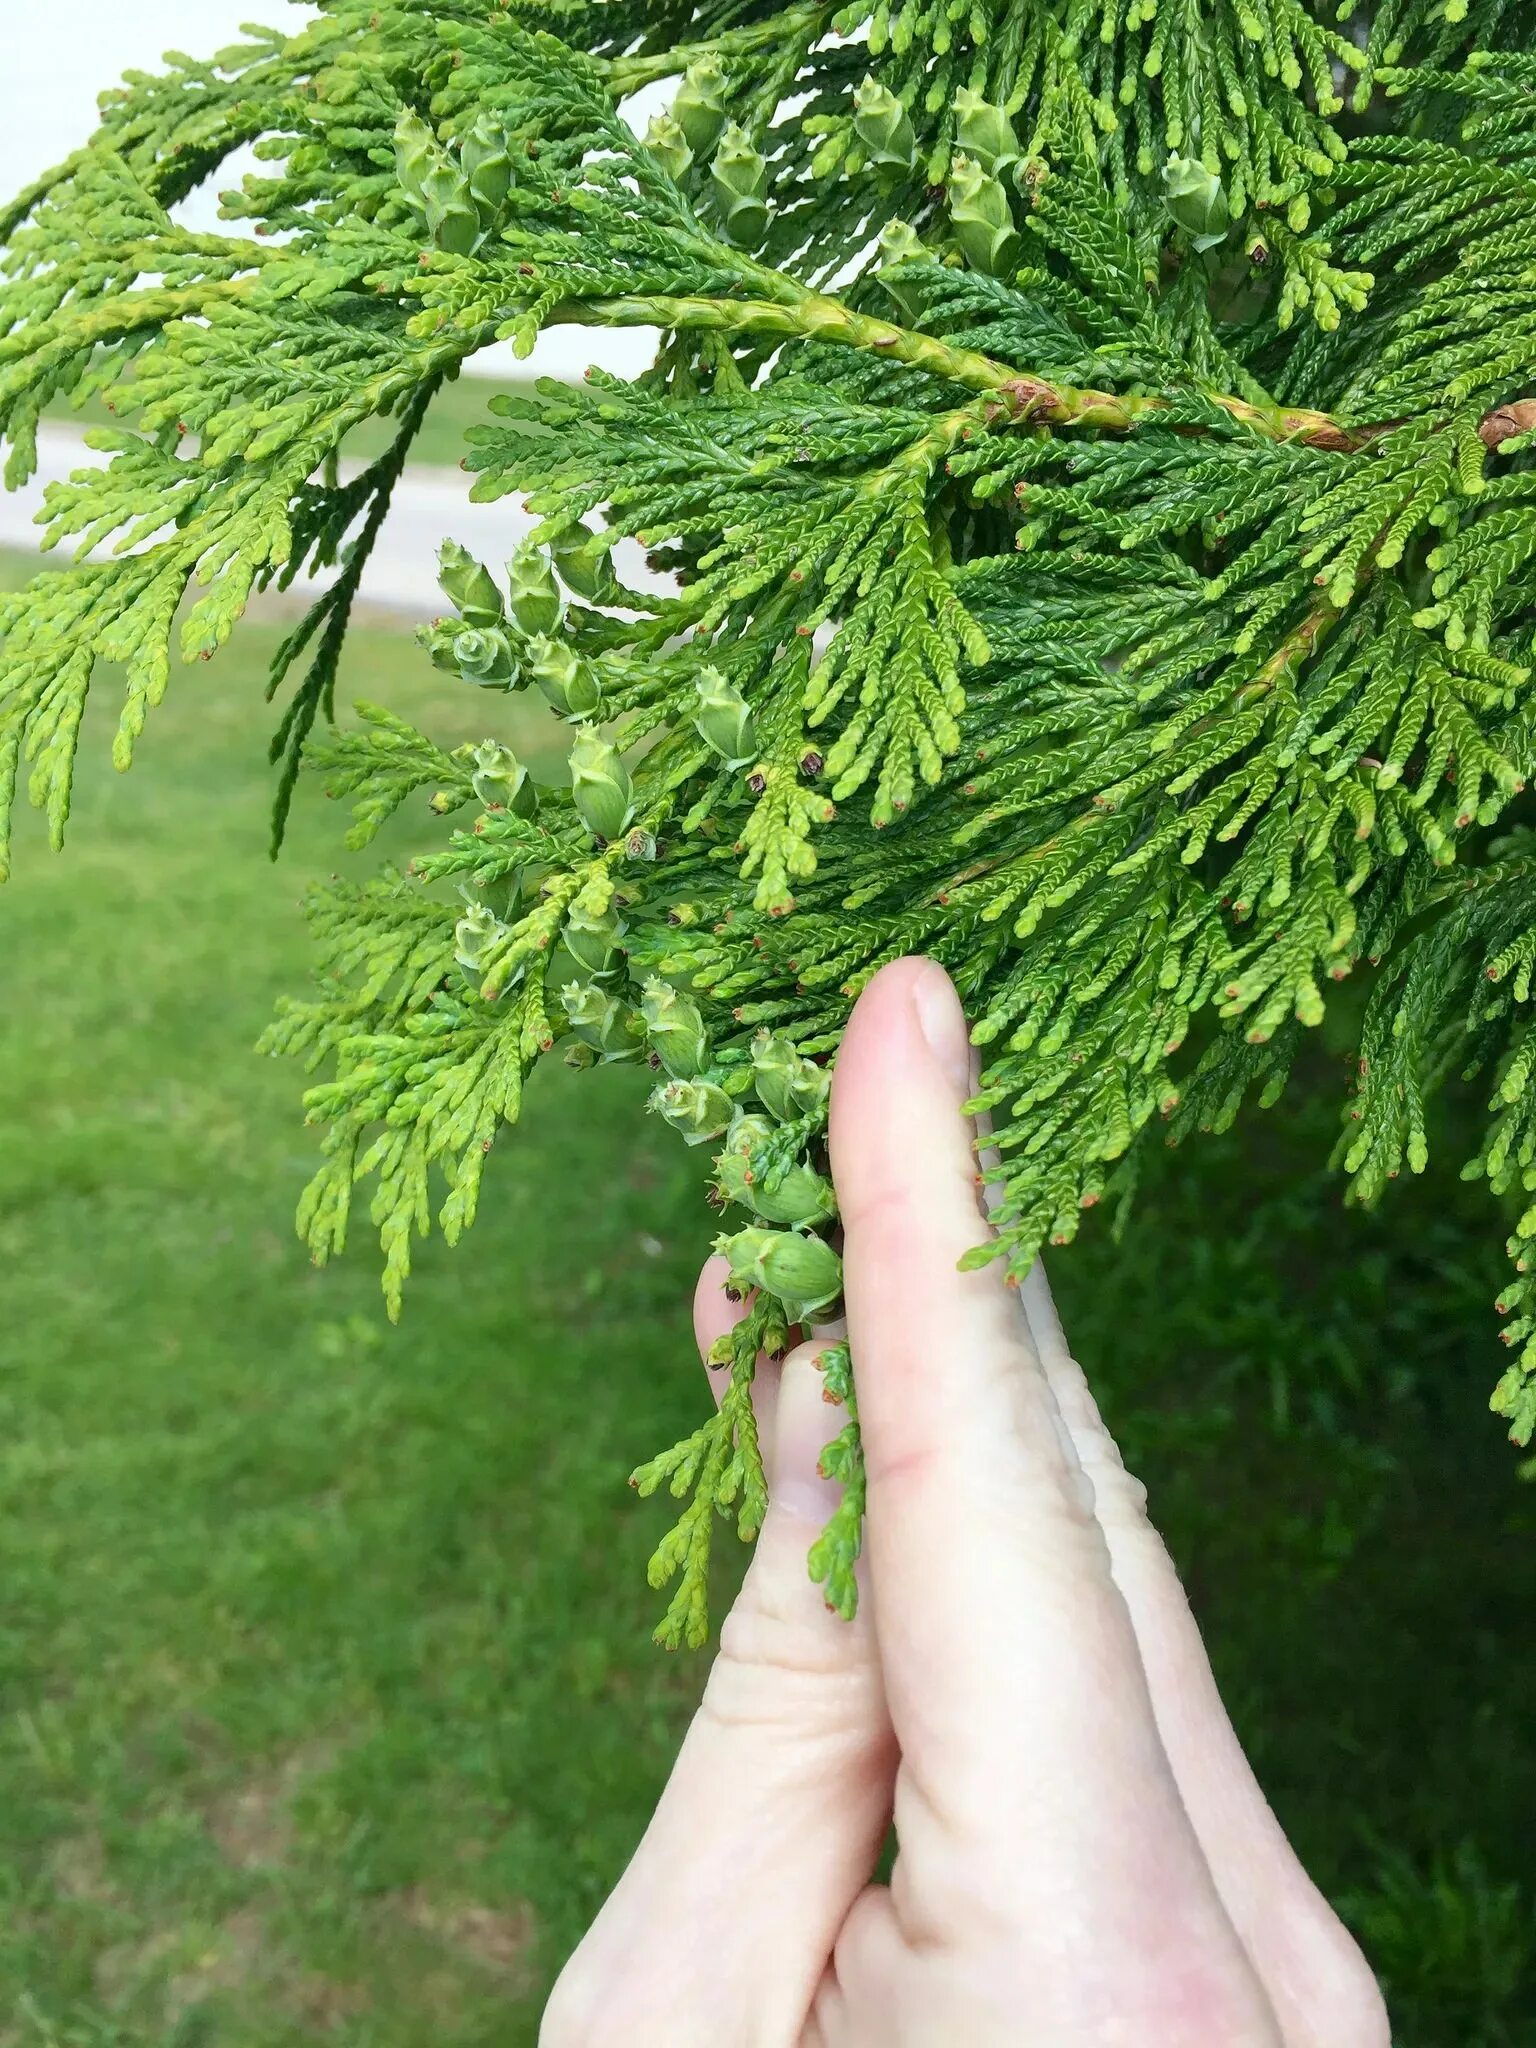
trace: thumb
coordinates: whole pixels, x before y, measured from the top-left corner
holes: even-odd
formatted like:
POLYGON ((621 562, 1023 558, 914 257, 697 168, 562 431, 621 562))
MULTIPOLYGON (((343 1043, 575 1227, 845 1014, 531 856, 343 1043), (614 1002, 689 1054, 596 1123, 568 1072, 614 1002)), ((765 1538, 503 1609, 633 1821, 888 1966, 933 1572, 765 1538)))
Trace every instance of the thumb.
POLYGON ((637 2048, 691 2048, 719 2042, 721 2012, 750 2013, 760 2039, 796 2039, 843 1920, 874 1866, 888 1819, 895 1757, 868 1617, 845 1622, 828 1612, 807 1571, 807 1554, 838 1496, 816 1470, 820 1451, 841 1425, 842 1411, 827 1405, 814 1342, 791 1352, 779 1372, 769 1442, 770 1507, 741 1594, 727 1619, 700 1708, 640 1848, 569 1968, 590 1991, 605 1983, 612 2005, 598 1992, 598 2009, 625 2013, 625 2039, 637 2048))

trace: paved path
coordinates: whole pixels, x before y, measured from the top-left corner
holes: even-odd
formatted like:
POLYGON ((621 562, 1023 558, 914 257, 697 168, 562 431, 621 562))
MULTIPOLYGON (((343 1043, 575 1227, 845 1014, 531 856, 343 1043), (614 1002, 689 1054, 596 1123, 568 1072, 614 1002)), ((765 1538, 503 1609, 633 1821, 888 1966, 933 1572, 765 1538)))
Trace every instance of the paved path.
MULTIPOLYGON (((494 568, 535 523, 512 497, 487 506, 469 502, 470 478, 455 468, 414 468, 403 476, 363 577, 361 596, 367 604, 415 618, 435 615, 444 608, 436 583, 436 551, 447 535, 483 555, 494 568)), ((45 484, 85 465, 102 465, 108 458, 86 446, 81 431, 65 423, 45 422, 39 430, 39 474, 19 492, 0 492, 0 547, 34 550, 41 534, 33 518, 42 504, 45 484)), ((642 550, 628 541, 615 552, 619 574, 634 587, 656 587, 658 579, 645 569, 642 550)), ((69 559, 62 546, 50 560, 69 559)))

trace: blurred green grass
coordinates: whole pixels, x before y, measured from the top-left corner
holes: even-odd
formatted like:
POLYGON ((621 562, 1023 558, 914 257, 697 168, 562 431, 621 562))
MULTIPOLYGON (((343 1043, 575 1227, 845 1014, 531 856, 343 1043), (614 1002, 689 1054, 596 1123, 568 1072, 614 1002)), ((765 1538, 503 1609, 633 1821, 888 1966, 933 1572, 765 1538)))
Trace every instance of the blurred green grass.
MULTIPOLYGON (((303 984, 302 884, 336 865, 342 819, 307 789, 281 864, 268 865, 260 680, 278 628, 254 623, 215 663, 177 675, 127 778, 105 769, 112 678, 92 711, 69 847, 54 859, 28 819, 0 911, 0 1276, 0 2043, 85 2048, 269 2048, 309 2039, 365 2048, 531 2043, 546 1983, 636 1840, 704 1670, 651 1650, 644 1560, 661 1519, 622 1485, 631 1463, 689 1427, 704 1395, 687 1334, 686 1297, 710 1227, 698 1161, 644 1116, 635 1074, 547 1071, 490 1175, 480 1224, 460 1252, 425 1245, 400 1328, 384 1323, 364 1219, 346 1262, 312 1271, 289 1226, 314 1151, 297 1113, 302 1074, 250 1051, 278 993, 303 984)), ((1191 1586, 1231 1706, 1282 1818, 1389 1978, 1402 2048, 1517 2048, 1530 2042, 1536 1642, 1529 1625, 1536 1505, 1487 1411, 1501 1230, 1484 1197, 1453 1180, 1456 1106, 1440 1176, 1372 1219, 1345 1212, 1321 1166, 1334 1128, 1328 1046, 1316 1045, 1312 1088, 1271 1118, 1154 1165, 1126 1244, 1089 1236, 1053 1272, 1067 1323, 1191 1586)), ((364 625, 348 654, 350 684, 455 740, 484 729, 487 700, 446 686, 404 636, 364 625)), ((399 856, 432 830, 424 811, 400 821, 384 849, 399 856)))

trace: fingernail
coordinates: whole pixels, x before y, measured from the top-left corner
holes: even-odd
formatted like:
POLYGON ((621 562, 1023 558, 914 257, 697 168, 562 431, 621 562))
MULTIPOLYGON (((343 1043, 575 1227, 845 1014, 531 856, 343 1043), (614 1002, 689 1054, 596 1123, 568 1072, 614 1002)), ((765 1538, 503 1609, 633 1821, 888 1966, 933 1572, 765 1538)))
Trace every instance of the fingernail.
POLYGON ((971 1095, 971 1051, 968 1026, 952 982, 941 966, 927 961, 912 984, 911 998, 921 1033, 956 1097, 962 1100, 971 1095))

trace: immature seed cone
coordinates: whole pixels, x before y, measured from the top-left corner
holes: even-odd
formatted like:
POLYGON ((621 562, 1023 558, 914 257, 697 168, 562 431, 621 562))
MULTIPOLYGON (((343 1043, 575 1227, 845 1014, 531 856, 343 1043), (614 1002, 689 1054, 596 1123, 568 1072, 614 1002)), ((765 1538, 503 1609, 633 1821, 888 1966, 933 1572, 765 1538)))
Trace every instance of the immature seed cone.
POLYGON ((480 562, 457 542, 450 539, 443 542, 439 552, 439 586, 468 627, 502 626, 504 620, 502 597, 495 580, 480 562))
POLYGON ((568 913, 563 931, 564 945, 579 967, 595 979, 602 979, 612 972, 617 962, 617 947, 626 927, 611 904, 600 913, 591 912, 578 900, 568 913))
POLYGON ((619 587, 612 565, 610 549, 603 536, 593 533, 579 521, 561 530, 551 544, 551 553, 560 577, 570 589, 594 604, 608 604, 616 599, 619 587))
POLYGON ((956 118, 956 142, 958 150, 978 162, 985 172, 1002 178, 1021 161, 1021 151, 1007 109, 962 86, 956 93, 953 102, 956 118))
POLYGON ((579 727, 569 758, 574 804, 588 830, 604 841, 616 840, 625 830, 633 813, 633 792, 631 779, 619 751, 592 726, 579 727))
POLYGON ((738 1110, 726 1134, 725 1151, 744 1160, 755 1147, 773 1135, 776 1126, 768 1118, 753 1110, 738 1110))
POLYGON ((674 183, 680 183, 693 164, 694 154, 683 128, 673 113, 664 112, 653 116, 649 123, 644 139, 645 144, 674 183))
POLYGON ((507 929, 485 903, 473 903, 456 922, 454 930, 456 963, 472 981, 478 982, 483 968, 492 951, 507 929))
POLYGON ((583 721, 596 717, 601 705, 601 688, 593 668, 565 641, 538 634, 528 641, 526 651, 529 677, 556 711, 570 720, 583 721))
POLYGON ((474 203, 481 228, 488 231, 497 221, 505 204, 511 185, 512 165, 507 134, 502 122, 488 110, 484 110, 475 119, 465 136, 460 151, 460 163, 474 203))
POLYGON ((884 168, 907 170, 912 166, 915 150, 915 137, 911 121, 901 101, 872 75, 867 75, 853 92, 853 128, 870 161, 884 168))
POLYGON ((549 558, 543 550, 525 541, 515 549, 508 563, 510 597, 509 610, 514 622, 526 636, 553 634, 562 619, 564 606, 549 558))
POLYGON ((911 226, 900 219, 892 218, 885 223, 877 238, 880 271, 886 271, 898 268, 906 263, 932 260, 931 253, 911 226))
POLYGON ((697 1005, 664 981, 653 979, 644 984, 639 1010, 651 1048, 669 1075, 679 1079, 692 1079, 703 1073, 710 1063, 710 1038, 697 1005))
POLYGON ((516 683, 518 672, 517 655, 509 635, 499 625, 481 628, 473 627, 455 635, 451 644, 453 664, 464 678, 481 687, 509 689, 516 683))
POLYGON ((1197 250, 1206 250, 1219 244, 1231 229, 1232 217, 1226 194, 1218 175, 1199 160, 1172 156, 1163 170, 1164 202, 1170 217, 1192 237, 1197 250))
POLYGON ((1014 264, 1018 246, 1008 196, 1002 184, 971 158, 958 154, 952 161, 948 190, 950 220, 958 243, 970 267, 993 277, 1004 275, 1014 264))
POLYGON ((759 247, 766 233, 769 210, 766 201, 767 165, 744 129, 734 122, 723 129, 711 168, 711 180, 721 209, 723 230, 729 240, 745 250, 759 247))
POLYGON ((878 259, 877 275, 881 284, 897 305, 908 322, 916 321, 922 310, 921 295, 911 289, 910 271, 914 265, 934 263, 933 254, 907 222, 892 218, 881 230, 877 240, 878 259))
POLYGON ((729 1097, 719 1085, 703 1080, 673 1079, 654 1090, 650 1098, 650 1107, 682 1134, 689 1145, 696 1145, 718 1138, 730 1122, 733 1106, 729 1097))
POLYGON ((734 1234, 717 1238, 713 1249, 727 1257, 730 1285, 741 1294, 760 1288, 780 1301, 789 1322, 804 1322, 836 1301, 842 1290, 841 1261, 828 1243, 820 1237, 753 1226, 734 1234))
POLYGON ((537 791, 525 767, 510 748, 493 740, 486 740, 476 747, 473 756, 472 784, 477 801, 487 807, 497 806, 521 817, 530 818, 536 814, 538 802, 537 791))
POLYGON ((698 159, 707 153, 720 135, 726 119, 725 75, 718 59, 706 54, 688 66, 673 102, 670 113, 693 156, 698 159))
POLYGON ((796 1162, 775 1178, 764 1181, 751 1175, 749 1163, 753 1148, 772 1133, 773 1126, 763 1117, 738 1113, 726 1133, 726 1144, 715 1160, 717 1185, 725 1198, 751 1210, 765 1222, 785 1226, 807 1226, 828 1220, 836 1213, 835 1195, 830 1182, 804 1162, 796 1162))
POLYGON ((762 1030, 752 1041, 752 1074, 756 1092, 766 1108, 779 1122, 789 1122, 822 1109, 831 1088, 828 1072, 800 1054, 787 1038, 762 1030))
POLYGON ((406 109, 400 116, 394 132, 395 165, 399 182, 410 200, 419 208, 425 208, 425 176, 442 154, 431 127, 413 109, 406 109))
POLYGON ((756 742, 751 709, 746 700, 716 667, 705 665, 696 676, 698 702, 693 721, 701 736, 729 767, 742 767, 755 756, 756 742))
POLYGON ((611 991, 573 981, 560 990, 560 999, 572 1032, 607 1062, 632 1058, 639 1051, 639 1037, 632 1014, 611 991))
POLYGON ((447 253, 461 255, 471 254, 482 234, 479 215, 469 184, 460 167, 444 156, 429 167, 423 179, 422 203, 428 232, 437 247, 447 253))

